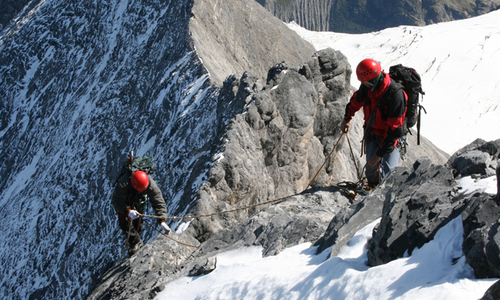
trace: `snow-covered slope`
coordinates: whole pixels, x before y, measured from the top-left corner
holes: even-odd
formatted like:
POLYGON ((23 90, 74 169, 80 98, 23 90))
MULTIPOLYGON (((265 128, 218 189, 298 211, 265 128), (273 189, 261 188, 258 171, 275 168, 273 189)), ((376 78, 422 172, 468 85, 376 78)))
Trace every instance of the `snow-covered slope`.
MULTIPOLYGON (((331 32, 316 32, 308 31, 294 24, 288 25, 318 49, 329 47, 339 50, 347 56, 353 70, 363 58, 373 58, 378 60, 387 72, 391 65, 400 63, 415 68, 422 76, 423 88, 426 93, 422 103, 427 111, 422 120, 422 134, 440 148, 451 154, 477 138, 492 140, 500 138, 500 83, 498 75, 500 68, 500 11, 495 11, 488 14, 469 19, 421 27, 403 26, 365 34, 343 34, 331 32)), ((354 86, 359 87, 359 82, 354 74, 351 81, 354 86)))
POLYGON ((373 228, 377 222, 372 223, 358 232, 338 256, 327 259, 328 250, 316 255, 316 247, 304 244, 289 248, 276 256, 262 258, 262 248, 254 246, 219 254, 217 269, 208 275, 196 277, 184 277, 167 284, 164 291, 157 296, 156 300, 179 299, 187 300, 196 299, 294 299, 299 300, 306 299, 359 300, 364 299, 377 300, 414 299, 459 300, 479 299, 496 279, 479 280, 473 279, 473 271, 467 264, 464 257, 452 264, 453 259, 460 256, 463 230, 460 218, 457 218, 439 231, 435 239, 414 252, 410 257, 402 258, 381 266, 369 268, 366 265, 366 242, 371 236, 373 228))
MULTIPOLYGON (((114 181, 127 151, 132 150, 139 155, 155 156, 157 169, 156 177, 163 191, 171 213, 180 214, 189 207, 217 148, 221 131, 239 107, 237 103, 226 103, 222 90, 210 85, 208 74, 189 40, 188 19, 192 17, 190 10, 193 0, 162 1, 107 1, 46 0, 27 11, 11 26, 2 30, 0 37, 0 175, 0 213, 3 217, 0 252, 0 275, 1 297, 8 299, 80 299, 87 293, 101 271, 117 260, 122 248, 118 242, 121 238, 109 201, 114 181)), ((435 77, 440 80, 441 67, 435 77)), ((429 123, 431 112, 423 123, 429 123)), ((492 34, 489 41, 499 37, 492 34)))
MULTIPOLYGON (((298 299, 356 299, 386 300, 403 299, 460 299, 467 300, 480 298, 496 279, 477 280, 463 257, 454 263, 453 259, 460 257, 463 231, 461 219, 457 218, 440 230, 433 241, 414 251, 410 257, 401 258, 380 266, 370 268, 366 267, 366 244, 377 221, 360 230, 342 250, 338 256, 327 259, 328 250, 316 255, 316 247, 304 244, 289 248, 276 256, 262 258, 262 248, 254 246, 224 253, 217 257, 217 269, 208 275, 196 277, 184 277, 167 284, 164 291, 157 296, 156 300, 179 299, 298 299)), ((470 184, 468 188, 475 189, 470 184)))

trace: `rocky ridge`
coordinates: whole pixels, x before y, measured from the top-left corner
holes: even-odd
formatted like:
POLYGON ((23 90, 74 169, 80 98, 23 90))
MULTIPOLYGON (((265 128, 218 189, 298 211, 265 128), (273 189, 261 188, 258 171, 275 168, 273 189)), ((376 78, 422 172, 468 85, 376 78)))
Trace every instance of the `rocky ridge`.
MULTIPOLYGON (((304 191, 340 137, 339 126, 350 91, 349 82, 350 68, 343 54, 330 48, 315 54, 310 61, 298 68, 291 67, 286 63, 279 63, 271 69, 265 85, 260 85, 256 77, 246 72, 238 82, 236 96, 246 100, 245 112, 233 118, 226 132, 221 154, 215 155, 206 183, 200 189, 198 201, 189 212, 192 216, 218 212, 222 214, 192 220, 188 228, 179 236, 188 239, 194 237, 201 242, 199 249, 185 248, 180 259, 174 258, 176 266, 168 266, 163 263, 151 263, 145 272, 156 277, 139 286, 130 284, 136 280, 142 281, 142 273, 134 274, 128 260, 110 270, 88 299, 118 299, 126 296, 139 298, 156 294, 168 282, 180 276, 203 274, 216 267, 216 255, 221 252, 249 245, 260 245, 264 247, 263 255, 275 255, 286 247, 305 242, 329 241, 339 247, 349 239, 331 239, 328 229, 335 223, 347 229, 344 236, 351 235, 368 220, 378 218, 377 211, 367 208, 377 204, 372 199, 381 197, 380 193, 352 199, 342 191, 328 186, 341 180, 357 180, 357 171, 355 165, 361 166, 364 162, 359 160, 359 154, 352 157, 346 140, 341 141, 313 183, 313 187, 304 191), (227 214, 222 212, 266 202, 271 199, 281 199, 276 203, 259 206, 227 214), (344 222, 358 218, 358 222, 339 223, 335 218, 345 215, 345 211, 356 211, 355 217, 343 218, 344 222), (365 216, 358 215, 360 204, 367 207, 365 216), (127 289, 127 281, 133 288, 127 289)), ((436 153, 429 158, 436 164, 445 164, 447 157, 428 142, 424 141, 423 145, 411 148, 415 156, 419 153, 436 153)), ((130 261, 160 260, 159 253, 148 244, 130 261)), ((348 136, 352 141, 361 139, 361 119, 348 136)), ((167 250, 173 242, 160 236, 153 243, 162 243, 167 250)), ((382 211, 383 201, 379 200, 378 211, 382 211)))
MULTIPOLYGON (((354 160, 344 137, 309 190, 304 190, 339 138, 338 125, 351 90, 349 79, 351 70, 342 54, 331 49, 312 55, 312 47, 289 31, 273 26, 287 27, 250 1, 130 1, 92 2, 48 0, 32 2, 14 24, 5 28, 0 39, 0 127, 0 174, 4 180, 0 184, 0 212, 15 221, 7 222, 0 234, 1 240, 10 241, 0 248, 2 297, 12 299, 41 298, 84 298, 92 290, 91 298, 151 298, 169 280, 184 274, 204 274, 216 265, 213 259, 220 251, 248 244, 264 245, 266 255, 272 255, 293 244, 321 239, 332 218, 352 206, 352 200, 337 190, 327 187, 339 180, 355 180, 358 174, 353 162, 360 167, 364 162, 358 158, 361 129, 359 117, 349 136, 354 146, 354 160), (191 222, 187 231, 171 237, 199 248, 183 246, 150 230, 145 231, 145 240, 149 242, 140 253, 113 268, 123 248, 115 217, 108 200, 120 166, 128 150, 135 150, 140 155, 154 156, 157 169, 155 176, 163 191, 171 214, 206 214, 260 203, 277 198, 290 199, 277 204, 191 222), (233 5, 240 7, 233 13, 241 17, 241 28, 231 30, 232 38, 226 40, 224 28, 236 21, 223 12, 233 5), (210 51, 202 52, 205 48, 221 52, 221 62, 210 58, 210 51), (196 18, 206 21, 195 26, 196 18), (204 15, 205 8, 212 13, 204 15)), ((443 164, 448 157, 426 141, 423 146, 413 147, 412 156, 429 156, 434 164, 443 164)), ((170 225, 174 228, 183 225, 173 221, 170 225)))
MULTIPOLYGON (((336 188, 314 188, 266 208, 245 221, 230 228, 220 230, 196 249, 180 248, 171 241, 161 237, 143 248, 136 256, 113 269, 104 278, 104 283, 96 289, 89 299, 142 299, 154 297, 166 283, 181 276, 198 276, 209 273, 216 268, 217 253, 257 244, 263 247, 263 256, 274 255, 284 248, 304 242, 313 242, 318 248, 318 252, 331 251, 330 256, 334 256, 357 230, 380 218, 380 223, 373 231, 373 236, 368 245, 368 264, 372 266, 385 263, 405 255, 411 255, 412 250, 430 241, 439 229, 458 218, 463 222, 464 231, 463 254, 457 254, 450 263, 467 262, 473 269, 478 278, 499 277, 499 240, 497 236, 499 205, 497 197, 481 192, 471 193, 463 192, 457 180, 461 175, 454 177, 455 170, 441 164, 434 164, 427 157, 416 161, 412 167, 399 167, 393 172, 374 190, 368 196, 358 196, 354 201, 336 188), (168 257, 164 256, 165 251, 172 254, 168 257), (161 259, 169 259, 168 263, 161 259)), ((494 284, 482 299, 493 299, 498 292, 498 284, 494 284)), ((173 237, 186 239, 189 235, 184 233, 173 237)), ((484 144, 485 145, 500 145, 500 140, 484 144)), ((496 162, 499 157, 490 157, 496 162)))
MULTIPOLYGON (((350 83, 351 68, 343 54, 332 49, 326 49, 316 53, 313 58, 299 68, 293 68, 287 63, 280 63, 269 70, 268 77, 265 85, 261 87, 257 78, 247 71, 241 79, 236 97, 244 100, 247 104, 245 113, 236 116, 229 124, 220 156, 216 156, 208 174, 207 183, 201 186, 198 200, 190 211, 194 215, 200 215, 242 207, 296 194, 305 190, 310 183, 314 186, 325 186, 342 181, 358 181, 358 174, 365 162, 360 157, 359 143, 362 133, 362 121, 358 120, 348 136, 351 146, 349 146, 346 136, 341 137, 339 128, 351 90, 350 83), (333 149, 335 151, 319 173, 314 182, 310 182, 333 149), (334 149, 337 142, 340 146, 334 149)), ((229 218, 213 217, 210 221, 202 220, 193 220, 189 229, 195 237, 202 241, 212 233, 247 218, 249 214, 240 212, 229 218)), ((409 163, 413 158, 425 155, 429 157, 435 162, 444 162, 448 156, 425 139, 422 146, 413 147, 404 164, 409 163)))

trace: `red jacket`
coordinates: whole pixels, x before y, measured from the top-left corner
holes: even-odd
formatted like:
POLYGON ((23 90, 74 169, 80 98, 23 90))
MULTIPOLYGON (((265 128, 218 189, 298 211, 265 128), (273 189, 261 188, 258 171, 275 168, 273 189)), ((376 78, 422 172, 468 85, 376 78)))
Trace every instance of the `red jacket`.
POLYGON ((391 80, 387 73, 383 72, 384 78, 383 82, 373 91, 361 83, 359 90, 354 93, 346 107, 345 120, 349 122, 357 111, 363 108, 365 123, 365 129, 374 110, 377 110, 369 131, 382 139, 377 151, 377 155, 381 157, 393 151, 399 140, 404 134, 403 126, 406 109, 407 96, 401 85, 391 80))

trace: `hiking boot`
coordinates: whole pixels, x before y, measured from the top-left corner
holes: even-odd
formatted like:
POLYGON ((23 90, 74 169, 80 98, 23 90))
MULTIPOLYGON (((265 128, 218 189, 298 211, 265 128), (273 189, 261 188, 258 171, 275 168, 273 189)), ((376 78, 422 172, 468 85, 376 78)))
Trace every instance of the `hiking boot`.
POLYGON ((374 183, 369 183, 367 184, 363 187, 366 192, 368 192, 376 188, 378 184, 374 183))
POLYGON ((129 255, 130 256, 134 255, 143 245, 143 243, 140 237, 135 238, 139 241, 129 243, 129 247, 130 246, 128 251, 129 255))

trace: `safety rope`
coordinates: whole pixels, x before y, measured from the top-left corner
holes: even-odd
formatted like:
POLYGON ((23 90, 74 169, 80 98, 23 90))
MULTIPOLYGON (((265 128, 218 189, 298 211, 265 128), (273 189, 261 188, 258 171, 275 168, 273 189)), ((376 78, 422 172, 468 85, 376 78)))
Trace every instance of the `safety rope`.
MULTIPOLYGON (((157 219, 170 220, 179 220, 192 219, 196 219, 215 216, 239 211, 253 208, 282 201, 295 195, 291 195, 259 203, 243 207, 233 209, 214 213, 194 216, 187 216, 179 217, 175 216, 171 217, 162 217, 151 215, 139 214, 140 217, 144 217, 157 219)), ((306 191, 312 184, 328 160, 332 154, 336 149, 341 139, 345 133, 342 133, 331 151, 320 168, 315 175, 302 192, 306 191)))
POLYGON ((161 217, 152 215, 138 214, 141 217, 168 220, 178 220, 193 219, 197 219, 206 217, 210 217, 220 215, 247 209, 255 208, 256 207, 265 205, 281 201, 290 197, 293 196, 292 194, 291 196, 287 196, 268 201, 252 205, 234 209, 208 214, 192 216, 185 216, 179 217, 175 216, 171 217, 161 217))
POLYGON ((360 173, 355 157, 351 143, 348 135, 346 131, 346 139, 347 139, 350 150, 351 156, 355 165, 356 170, 357 172, 358 180, 361 181, 362 181, 362 173, 360 173))
POLYGON ((329 154, 326 158, 321 166, 315 175, 309 183, 307 187, 306 187, 304 191, 308 189, 314 181, 329 159, 333 152, 335 150, 344 134, 346 134, 346 132, 342 132, 342 133, 337 141, 335 145, 329 154))
POLYGON ((129 242, 130 235, 132 226, 132 220, 130 219, 128 219, 129 226, 128 231, 127 238, 124 244, 124 245, 120 258, 118 262, 118 264, 120 263, 124 255, 127 245, 129 242))
POLYGON ((179 244, 186 246, 196 248, 200 248, 197 246, 193 245, 182 242, 173 238, 169 236, 163 232, 159 230, 154 226, 148 222, 149 221, 144 220, 144 224, 146 224, 151 228, 164 236, 169 239, 179 244))
MULTIPOLYGON (((167 238, 175 242, 189 247, 198 248, 198 246, 191 245, 174 239, 163 232, 159 230, 144 219, 142 218, 148 218, 166 220, 176 220, 197 219, 215 216, 239 211, 279 202, 294 196, 293 195, 283 197, 247 206, 224 211, 207 214, 192 216, 184 216, 162 217, 151 215, 138 213, 138 215, 147 225, 167 238)), ((364 189, 366 176, 370 175, 376 169, 379 173, 379 177, 381 176, 380 171, 380 164, 377 165, 377 168, 372 168, 368 174, 363 178, 363 174, 368 164, 364 165, 363 169, 359 172, 354 153, 347 132, 343 132, 340 136, 335 145, 319 169, 303 191, 302 192, 306 191, 312 184, 331 156, 338 146, 343 136, 345 135, 348 141, 350 150, 356 169, 359 180, 357 183, 352 183, 346 184, 346 182, 333 186, 343 191, 347 192, 353 199, 357 193, 349 190, 348 187, 352 188, 353 184, 358 189, 364 189)), ((130 227, 133 222, 129 222, 129 236, 130 234, 130 227)), ((128 236, 125 245, 126 246, 129 237, 128 236)), ((122 254, 123 258, 125 247, 122 254)))

